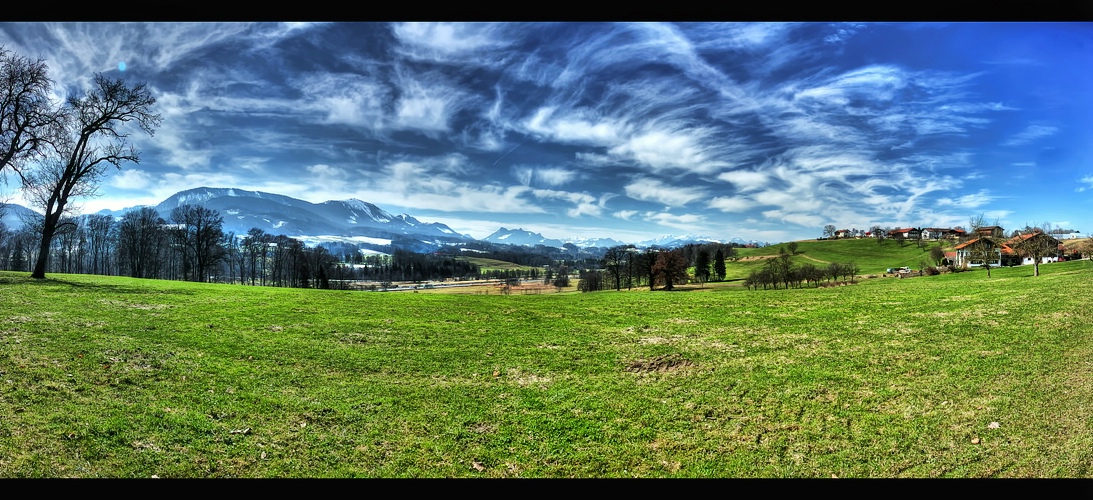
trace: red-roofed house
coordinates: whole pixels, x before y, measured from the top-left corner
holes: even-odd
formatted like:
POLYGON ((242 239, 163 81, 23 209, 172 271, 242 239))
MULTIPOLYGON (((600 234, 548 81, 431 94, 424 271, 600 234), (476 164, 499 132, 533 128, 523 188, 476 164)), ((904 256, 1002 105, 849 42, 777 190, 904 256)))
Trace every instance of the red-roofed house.
MULTIPOLYGON (((1039 232, 1022 234, 1009 239, 1004 243, 1007 247, 1020 250, 1021 246, 1027 242, 1033 242, 1036 244, 1042 244, 1038 251, 1043 252, 1039 263, 1058 262, 1060 253, 1059 251, 1060 243, 1057 239, 1049 235, 1039 232), (1040 243, 1034 242, 1038 239, 1044 240, 1040 243)), ((1015 252, 1015 257, 1012 264, 1007 263, 1006 265, 1027 265, 1034 264, 1034 258, 1025 252, 1015 252)))
POLYGON ((984 260, 992 267, 1002 266, 1004 259, 1013 259, 1017 255, 1011 248, 990 238, 975 238, 954 247, 955 255, 954 264, 959 267, 979 267, 984 265, 984 260), (984 253, 991 257, 984 259, 984 253), (984 248, 978 248, 982 244, 984 248))
POLYGON ((897 238, 901 236, 909 240, 916 240, 920 238, 921 234, 921 230, 917 228, 905 228, 903 229, 896 229, 888 232, 888 236, 891 238, 897 238))

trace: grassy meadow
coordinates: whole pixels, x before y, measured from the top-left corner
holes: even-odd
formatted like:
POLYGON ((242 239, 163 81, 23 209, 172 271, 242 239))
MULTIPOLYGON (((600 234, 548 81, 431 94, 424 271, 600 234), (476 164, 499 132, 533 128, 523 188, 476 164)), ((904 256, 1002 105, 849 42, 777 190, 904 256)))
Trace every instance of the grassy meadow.
POLYGON ((989 279, 980 271, 899 280, 879 279, 836 288, 753 291, 725 285, 703 291, 478 295, 379 293, 265 288, 57 274, 42 282, 0 271, 0 477, 1080 477, 1093 477, 1093 322, 1089 308, 1093 287, 1093 262, 1046 264, 1035 279, 1030 268, 995 269, 989 279))
MULTIPOLYGON (((791 259, 794 265, 810 264, 822 268, 831 263, 856 263, 863 274, 883 274, 888 268, 909 267, 913 269, 921 269, 920 262, 925 261, 930 264, 929 252, 932 247, 941 245, 943 249, 950 249, 952 242, 940 241, 930 241, 925 248, 919 248, 915 241, 906 241, 903 245, 892 239, 878 241, 874 239, 841 239, 837 240, 799 240, 797 252, 791 259)), ((738 248, 739 260, 726 262, 727 279, 742 279, 754 271, 762 269, 766 262, 763 258, 777 256, 780 248, 788 249, 786 243, 758 248, 738 248)))

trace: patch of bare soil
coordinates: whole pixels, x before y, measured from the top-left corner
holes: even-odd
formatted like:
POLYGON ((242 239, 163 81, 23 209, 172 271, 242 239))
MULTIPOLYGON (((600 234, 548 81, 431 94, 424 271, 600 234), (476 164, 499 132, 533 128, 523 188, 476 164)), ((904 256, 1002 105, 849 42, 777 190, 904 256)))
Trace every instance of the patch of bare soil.
POLYGON ((764 255, 762 256, 750 256, 742 257, 737 260, 741 261, 764 260, 775 258, 778 256, 776 255, 764 255))
POLYGON ((628 364, 626 371, 638 373, 661 372, 668 372, 691 366, 695 366, 693 362, 673 353, 652 358, 651 359, 634 361, 628 364))

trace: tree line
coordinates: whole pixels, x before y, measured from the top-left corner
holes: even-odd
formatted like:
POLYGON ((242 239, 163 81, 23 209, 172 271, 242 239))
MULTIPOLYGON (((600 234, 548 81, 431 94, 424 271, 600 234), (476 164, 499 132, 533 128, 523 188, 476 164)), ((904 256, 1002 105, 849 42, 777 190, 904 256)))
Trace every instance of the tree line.
MULTIPOLYGON (((217 211, 194 205, 183 205, 174 209, 166 220, 152 207, 143 207, 127 212, 118 219, 108 215, 90 215, 65 219, 61 229, 52 240, 47 262, 40 264, 36 243, 40 233, 41 216, 29 221, 18 231, 8 231, 0 224, 0 269, 26 271, 40 267, 51 272, 117 275, 145 278, 227 283, 261 286, 320 288, 347 288, 352 281, 369 280, 383 282, 438 280, 451 278, 510 277, 516 273, 503 270, 483 273, 478 265, 450 256, 423 254, 397 249, 392 255, 364 255, 357 251, 336 256, 323 245, 308 247, 301 240, 252 228, 244 235, 223 232, 223 217, 217 211)), ((527 277, 537 278, 538 272, 533 270, 527 277)))
POLYGON ((823 268, 810 263, 794 265, 790 259, 796 252, 797 244, 791 243, 788 252, 786 247, 780 247, 778 255, 766 260, 763 268, 752 272, 745 279, 745 286, 749 289, 758 290, 761 285, 765 289, 781 287, 787 289, 791 287, 799 288, 803 285, 819 286, 823 281, 842 280, 852 282, 860 270, 856 263, 830 263, 823 268))
POLYGON ((632 245, 622 245, 607 248, 602 259, 598 261, 599 268, 580 268, 578 290, 585 292, 625 288, 646 287, 654 291, 658 286, 665 290, 672 290, 677 285, 686 284, 692 280, 703 283, 710 281, 723 281, 726 276, 725 260, 735 260, 738 254, 734 245, 721 243, 691 244, 675 249, 666 249, 655 247, 640 249, 632 245))

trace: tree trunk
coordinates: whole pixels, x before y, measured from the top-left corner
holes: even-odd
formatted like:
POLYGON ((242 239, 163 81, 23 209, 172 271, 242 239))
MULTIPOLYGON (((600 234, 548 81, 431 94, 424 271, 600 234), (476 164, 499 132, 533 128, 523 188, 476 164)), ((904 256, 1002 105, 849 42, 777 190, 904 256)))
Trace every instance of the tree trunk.
POLYGON ((49 258, 49 254, 52 238, 54 234, 59 216, 54 216, 47 214, 43 221, 42 233, 42 237, 39 250, 39 255, 33 271, 31 277, 35 279, 45 279, 45 273, 49 258))

